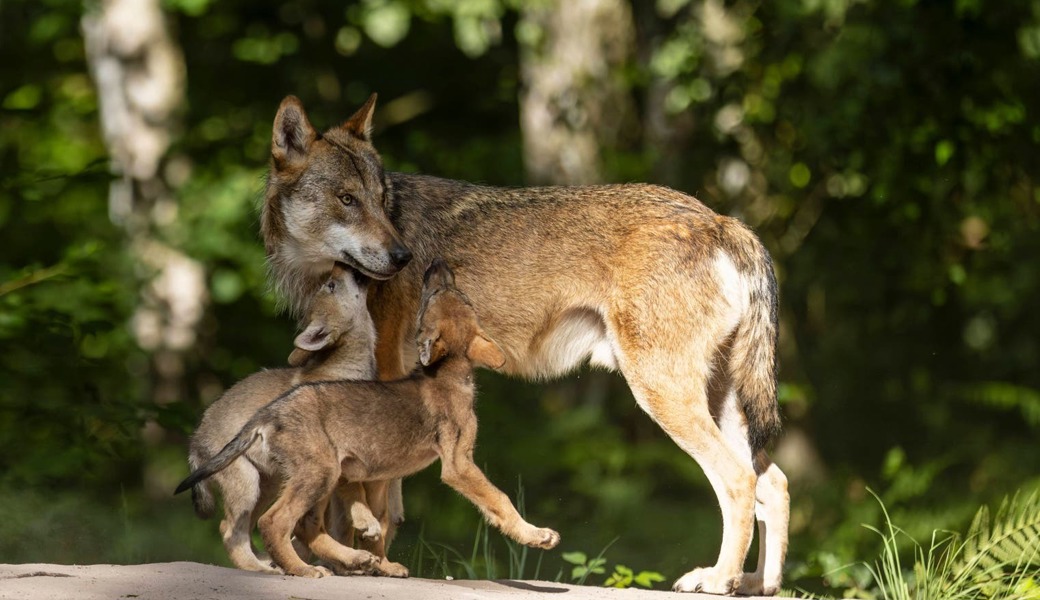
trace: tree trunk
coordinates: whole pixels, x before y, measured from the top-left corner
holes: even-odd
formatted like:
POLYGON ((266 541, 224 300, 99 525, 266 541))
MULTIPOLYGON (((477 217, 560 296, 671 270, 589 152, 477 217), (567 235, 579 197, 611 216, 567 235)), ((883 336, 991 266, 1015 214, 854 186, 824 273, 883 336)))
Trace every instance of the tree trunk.
POLYGON ((630 58, 633 46, 634 26, 629 5, 622 0, 559 0, 525 4, 517 31, 521 42, 521 74, 523 86, 520 101, 520 113, 526 170, 530 182, 538 184, 583 184, 601 182, 603 177, 601 146, 613 144, 628 123, 632 102, 621 78, 622 68, 630 58))
POLYGON ((177 125, 177 114, 184 101, 184 58, 175 40, 171 37, 159 0, 102 0, 98 10, 88 12, 81 21, 90 72, 97 86, 103 135, 112 160, 111 169, 117 177, 110 186, 109 210, 112 221, 124 228, 140 286, 140 300, 131 324, 138 344, 151 354, 154 400, 161 404, 184 397, 185 356, 195 346, 197 329, 207 302, 204 268, 194 260, 162 241, 164 228, 176 220, 177 202, 162 174, 163 161, 177 125))

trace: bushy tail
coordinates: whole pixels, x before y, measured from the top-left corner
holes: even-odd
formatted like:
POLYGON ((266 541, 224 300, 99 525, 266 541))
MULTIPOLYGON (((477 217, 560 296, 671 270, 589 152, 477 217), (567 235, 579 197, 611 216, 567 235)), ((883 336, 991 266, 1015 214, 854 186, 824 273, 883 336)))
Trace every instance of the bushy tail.
POLYGON ((745 278, 749 295, 747 308, 735 332, 729 367, 739 400, 747 421, 750 448, 756 453, 770 443, 781 431, 781 422, 777 400, 778 289, 770 255, 756 238, 741 244, 743 266, 741 276, 745 278))
POLYGON ((254 416, 232 440, 218 453, 195 470, 183 481, 179 484, 175 491, 175 495, 184 492, 189 488, 193 488, 193 497, 195 486, 225 468, 233 461, 246 451, 260 435, 264 423, 254 416))
MULTIPOLYGON (((192 486, 192 501, 196 515, 201 519, 209 519, 214 515, 215 509, 215 498, 209 481, 205 480, 197 483, 192 486)), ((189 453, 189 465, 193 472, 198 470, 205 461, 193 451, 189 453)))

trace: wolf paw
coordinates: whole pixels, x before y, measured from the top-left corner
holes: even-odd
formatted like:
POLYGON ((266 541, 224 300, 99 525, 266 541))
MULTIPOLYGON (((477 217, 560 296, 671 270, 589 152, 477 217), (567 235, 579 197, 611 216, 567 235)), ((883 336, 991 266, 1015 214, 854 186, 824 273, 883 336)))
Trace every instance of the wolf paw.
POLYGON ((708 568, 697 568, 685 574, 673 584, 673 591, 680 592, 700 592, 721 595, 732 595, 741 587, 742 573, 735 576, 729 576, 720 572, 714 567, 708 568))
POLYGON ((343 576, 349 576, 377 574, 379 564, 381 559, 375 555, 367 551, 350 549, 350 557, 341 557, 333 561, 329 561, 329 566, 335 571, 336 575, 343 576))
POLYGON ((409 574, 408 569, 402 564, 390 561, 384 558, 375 567, 375 574, 383 576, 398 578, 407 578, 409 574))
POLYGON ((321 578, 332 575, 332 572, 328 569, 322 566, 313 567, 309 565, 304 566, 290 571, 290 575, 307 578, 321 578))
POLYGON ((553 548, 559 544, 561 538, 559 533, 551 529, 545 528, 537 528, 527 544, 532 547, 549 550, 553 548))
POLYGON ((780 589, 780 580, 774 581, 766 582, 762 574, 757 572, 744 574, 738 592, 740 595, 763 596, 772 596, 777 594, 780 589))
POLYGON ((363 528, 356 529, 361 538, 369 542, 374 542, 379 540, 382 535, 382 530, 378 521, 373 521, 363 528))

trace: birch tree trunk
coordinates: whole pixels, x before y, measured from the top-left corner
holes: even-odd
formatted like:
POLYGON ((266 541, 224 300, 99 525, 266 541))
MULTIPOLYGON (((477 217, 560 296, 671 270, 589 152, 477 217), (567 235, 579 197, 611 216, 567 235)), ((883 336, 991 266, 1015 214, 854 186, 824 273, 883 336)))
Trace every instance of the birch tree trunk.
POLYGON ((518 29, 521 45, 520 69, 523 87, 520 98, 520 113, 526 171, 530 182, 538 184, 584 184, 600 182, 603 177, 601 146, 613 144, 628 122, 633 106, 626 87, 621 79, 622 67, 630 59, 634 42, 634 26, 630 8, 624 0, 554 0, 524 4, 518 29))
POLYGON ((207 303, 204 268, 194 260, 163 241, 163 230, 177 218, 177 203, 163 175, 164 159, 177 125, 177 114, 184 101, 185 68, 181 50, 170 34, 159 0, 103 0, 95 11, 88 11, 81 23, 90 71, 97 87, 103 135, 111 157, 111 171, 118 177, 110 184, 109 217, 126 231, 129 252, 135 261, 140 287, 140 300, 131 324, 138 344, 151 354, 154 402, 162 404, 184 397, 186 356, 196 343, 197 329, 207 303))

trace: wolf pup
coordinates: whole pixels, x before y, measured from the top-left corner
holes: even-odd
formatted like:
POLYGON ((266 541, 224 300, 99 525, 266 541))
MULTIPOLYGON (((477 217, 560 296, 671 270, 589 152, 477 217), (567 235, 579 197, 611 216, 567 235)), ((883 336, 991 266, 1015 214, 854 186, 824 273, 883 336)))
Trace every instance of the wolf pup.
POLYGON ((559 376, 588 361, 621 372, 639 404, 703 469, 719 500, 723 522, 722 544, 716 565, 692 570, 675 582, 674 590, 772 595, 779 589, 787 544, 789 501, 786 478, 765 451, 781 427, 776 395, 777 287, 770 256, 756 236, 738 220, 716 214, 693 197, 663 187, 639 184, 574 187, 494 188, 414 174, 385 172, 369 133, 375 96, 345 123, 317 134, 296 97, 283 100, 274 122, 271 163, 261 224, 273 279, 292 305, 299 306, 321 282, 319 274, 338 259, 376 279, 369 302, 378 333, 377 362, 381 378, 399 377, 411 360, 412 317, 420 299, 421 265, 439 255, 456 268, 458 281, 479 308, 482 325, 505 353, 504 373, 537 379, 559 376), (757 571, 742 573, 757 518, 762 536, 757 571))
MULTIPOLYGON (((365 303, 367 280, 355 277, 355 273, 337 263, 322 288, 317 291, 311 302, 307 328, 295 338, 295 348, 289 358, 290 368, 265 370, 244 379, 208 407, 189 444, 189 463, 194 470, 215 455, 257 411, 294 386, 302 382, 347 379, 370 380, 375 377, 374 351, 375 331, 365 303)), ((200 482, 191 488, 196 513, 202 518, 210 518, 214 510, 213 482, 221 490, 225 515, 220 527, 225 547, 234 565, 245 570, 277 573, 281 572, 256 556, 251 544, 251 532, 259 515, 255 507, 265 508, 270 504, 280 483, 243 457, 209 480, 200 482)), ((349 513, 352 526, 358 529, 366 549, 373 550, 381 560, 375 569, 382 574, 404 576, 408 573, 403 566, 386 560, 377 543, 384 528, 361 499, 357 484, 338 489, 340 502, 330 504, 330 528, 344 526, 346 519, 337 507, 344 506, 349 513)), ((340 539, 347 537, 345 532, 337 532, 340 539)))
POLYGON ((302 384, 260 410, 231 442, 178 486, 178 493, 220 472, 243 455, 285 478, 276 502, 259 518, 259 527, 272 558, 288 574, 307 577, 327 576, 327 570, 306 564, 296 553, 289 539, 299 521, 297 533, 317 556, 334 560, 347 550, 325 533, 322 508, 341 478, 353 482, 399 478, 417 472, 440 458, 442 465, 442 480, 475 504, 492 525, 521 544, 544 549, 554 548, 561 538, 556 531, 527 524, 504 494, 487 480, 472 458, 477 436, 477 421, 474 408, 473 364, 497 369, 507 360, 498 346, 482 331, 470 301, 455 286, 454 275, 442 260, 435 260, 425 273, 417 327, 417 346, 421 367, 404 379, 386 382, 337 381, 302 384))

